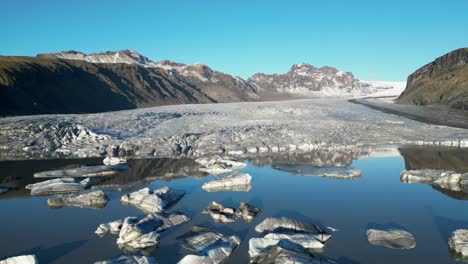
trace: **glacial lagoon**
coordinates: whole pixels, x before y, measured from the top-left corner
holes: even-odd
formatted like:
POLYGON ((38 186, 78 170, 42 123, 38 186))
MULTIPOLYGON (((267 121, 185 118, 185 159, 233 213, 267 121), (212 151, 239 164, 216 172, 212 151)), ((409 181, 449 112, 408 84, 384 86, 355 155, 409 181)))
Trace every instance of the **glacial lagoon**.
POLYGON ((94 232, 100 224, 131 216, 142 218, 147 215, 134 206, 123 205, 119 199, 122 195, 147 187, 157 189, 166 186, 185 192, 185 196, 172 206, 168 208, 168 212, 181 212, 191 217, 190 221, 161 232, 160 244, 156 247, 145 250, 141 254, 152 256, 160 263, 176 263, 190 252, 182 246, 179 239, 195 225, 204 227, 228 236, 237 235, 240 239, 240 244, 225 263, 249 263, 249 238, 264 236, 255 231, 255 226, 268 217, 285 217, 336 229, 323 249, 312 252, 341 263, 457 263, 458 256, 450 252, 447 242, 452 232, 461 228, 468 228, 468 194, 460 190, 445 189, 422 183, 404 184, 400 179, 400 174, 403 170, 426 169, 441 169, 468 173, 468 151, 459 149, 399 147, 379 150, 311 152, 276 156, 259 156, 246 158, 247 167, 237 170, 252 175, 251 187, 244 191, 227 191, 209 192, 201 188, 204 183, 217 177, 199 170, 201 165, 190 159, 150 159, 128 160, 129 170, 110 176, 92 188, 104 190, 110 201, 101 209, 80 208, 74 207, 54 209, 48 207, 47 200, 51 196, 31 196, 30 191, 25 189, 25 185, 45 180, 33 178, 35 172, 76 167, 80 165, 102 165, 102 158, 49 160, 9 161, 0 162, 0 188, 8 188, 8 192, 0 195, 0 231, 0 259, 18 255, 35 254, 40 263, 92 263, 128 253, 118 248, 115 235, 98 236, 94 232), (416 245, 413 249, 401 250, 372 245, 367 241, 366 230, 371 229, 397 228, 410 232, 416 238, 416 245), (251 222, 240 219, 229 223, 217 223, 208 215, 201 212, 213 201, 235 208, 242 202, 246 202, 260 209, 259 215, 251 222), (340 179, 317 176, 330 167, 352 167, 362 171, 360 178, 340 179))

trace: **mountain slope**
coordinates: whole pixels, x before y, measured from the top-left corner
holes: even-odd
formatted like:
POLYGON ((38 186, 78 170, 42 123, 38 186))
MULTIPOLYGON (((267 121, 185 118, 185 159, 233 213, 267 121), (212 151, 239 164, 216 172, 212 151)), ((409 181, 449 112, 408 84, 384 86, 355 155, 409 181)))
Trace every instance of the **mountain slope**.
POLYGON ((367 82, 356 79, 351 73, 339 71, 332 67, 316 68, 312 65, 304 64, 293 65, 289 73, 268 75, 260 73, 254 75, 247 80, 214 70, 201 63, 189 65, 168 60, 157 62, 152 61, 146 57, 131 50, 122 50, 88 54, 72 51, 39 54, 35 57, 0 56, 0 116, 14 115, 66 113, 90 113, 174 104, 229 102, 271 100, 330 96, 334 97, 353 96, 365 96, 382 92, 386 94, 395 91, 394 84, 382 82, 367 82))
POLYGON ((438 58, 432 62, 422 67, 409 76, 406 89, 398 98, 397 103, 404 104, 429 105, 435 104, 446 105, 452 108, 463 109, 468 109, 468 48, 464 48, 455 50, 438 58))
POLYGON ((212 98, 203 92, 199 87, 168 74, 164 70, 157 68, 147 68, 131 64, 95 64, 79 60, 67 60, 43 58, 19 57, 0 57, 0 115, 15 115, 61 113, 90 113, 171 104, 217 102, 212 98))
POLYGON ((168 60, 157 62, 151 61, 146 57, 132 50, 127 49, 119 51, 109 51, 101 53, 86 54, 75 51, 67 51, 63 52, 38 54, 37 57, 46 58, 55 58, 71 60, 82 60, 93 63, 118 63, 133 64, 149 68, 158 68, 163 69, 166 73, 183 82, 189 83, 201 89, 217 102, 226 102, 249 101, 258 99, 255 88, 241 78, 232 76, 212 69, 206 65, 199 63, 191 65, 173 62, 168 60))

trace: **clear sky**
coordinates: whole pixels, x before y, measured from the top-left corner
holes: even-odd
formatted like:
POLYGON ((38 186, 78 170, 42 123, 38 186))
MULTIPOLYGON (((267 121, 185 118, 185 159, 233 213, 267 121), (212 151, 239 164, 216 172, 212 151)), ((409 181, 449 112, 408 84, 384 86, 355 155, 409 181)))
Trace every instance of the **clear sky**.
POLYGON ((334 66, 341 70, 352 71, 359 79, 397 81, 406 80, 407 75, 419 67, 452 50, 468 46, 468 0, 358 0, 320 0, 286 0, 282 1, 268 0, 204 0, 147 0, 108 0, 0 0, 0 55, 34 55, 38 53, 73 49, 87 53, 130 48, 156 61, 166 59, 186 63, 202 62, 213 68, 246 78, 257 72, 274 73, 286 72, 292 64, 305 62, 318 66, 334 66))

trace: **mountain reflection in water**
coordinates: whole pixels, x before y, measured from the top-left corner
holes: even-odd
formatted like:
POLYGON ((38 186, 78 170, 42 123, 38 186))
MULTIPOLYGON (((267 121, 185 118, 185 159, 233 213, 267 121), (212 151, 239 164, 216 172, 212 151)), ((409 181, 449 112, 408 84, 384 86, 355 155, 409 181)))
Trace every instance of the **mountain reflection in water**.
MULTIPOLYGON (((117 173, 109 177, 102 177, 103 181, 93 187, 100 189, 104 189, 108 188, 115 189, 123 189, 130 188, 134 186, 157 180, 169 181, 186 177, 195 177, 199 178, 207 176, 208 174, 199 170, 200 165, 191 159, 184 159, 159 158, 157 159, 142 159, 128 160, 129 170, 117 173)), ((0 195, 0 199, 4 199, 25 196, 29 196, 30 191, 25 189, 26 185, 45 180, 33 178, 33 174, 41 171, 65 169, 88 165, 102 165, 102 158, 89 158, 87 159, 49 160, 8 161, 0 162, 0 167, 3 175, 0 175, 0 188, 6 188, 10 189, 7 193, 0 195)))
MULTIPOLYGON (((404 158, 406 170, 432 169, 443 170, 447 170, 462 173, 468 172, 468 150, 457 148, 426 148, 422 147, 418 148, 408 148, 404 147, 398 149, 402 157, 404 158)), ((433 189, 438 191, 443 194, 458 200, 468 200, 468 193, 466 189, 457 190, 445 189, 435 185, 431 185, 433 189)))

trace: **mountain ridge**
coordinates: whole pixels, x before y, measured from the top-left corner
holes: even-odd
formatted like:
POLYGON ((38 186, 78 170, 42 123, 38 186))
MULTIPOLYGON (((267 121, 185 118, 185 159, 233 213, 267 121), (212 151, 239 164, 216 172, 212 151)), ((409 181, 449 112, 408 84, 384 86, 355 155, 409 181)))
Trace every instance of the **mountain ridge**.
MULTIPOLYGON (((354 96, 362 93, 343 93, 355 88, 351 84, 361 82, 350 73, 341 71, 329 66, 318 68, 308 64, 296 64, 291 66, 292 83, 296 85, 305 78, 315 82, 315 90, 305 87, 301 87, 305 92, 288 89, 281 90, 269 88, 251 78, 245 80, 240 77, 217 71, 202 63, 198 63, 190 65, 166 60, 155 62, 134 51, 128 50, 87 54, 77 51, 71 51, 39 54, 35 57, 0 56, 0 115, 50 114, 63 113, 89 113, 137 108, 171 104, 212 103, 291 99, 318 96, 354 96), (315 80, 317 74, 324 75, 320 78, 337 85, 342 90, 327 91, 323 92, 320 82, 315 80)), ((362 86, 373 87, 370 83, 362 86)), ((256 76, 268 76, 263 73, 256 76)), ((288 75, 284 73, 276 76, 288 75)))

